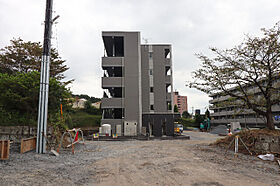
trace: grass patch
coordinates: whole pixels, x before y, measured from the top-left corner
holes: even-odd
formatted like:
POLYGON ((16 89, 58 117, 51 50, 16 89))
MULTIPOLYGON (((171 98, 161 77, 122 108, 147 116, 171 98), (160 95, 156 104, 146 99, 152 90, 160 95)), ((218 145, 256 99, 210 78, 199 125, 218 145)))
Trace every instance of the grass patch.
POLYGON ((72 125, 71 127, 88 128, 95 128, 100 126, 101 119, 101 115, 92 115, 87 113, 83 111, 76 111, 73 113, 71 113, 72 125))

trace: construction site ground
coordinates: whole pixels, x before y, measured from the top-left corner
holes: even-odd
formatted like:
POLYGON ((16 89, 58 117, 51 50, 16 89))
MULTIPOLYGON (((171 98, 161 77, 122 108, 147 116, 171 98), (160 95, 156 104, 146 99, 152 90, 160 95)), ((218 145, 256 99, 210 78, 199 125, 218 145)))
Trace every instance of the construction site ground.
POLYGON ((208 144, 214 142, 219 136, 207 133, 184 131, 184 134, 190 136, 190 140, 163 140, 141 141, 137 140, 125 141, 86 141, 85 145, 78 144, 75 149, 76 153, 73 156, 70 151, 62 151, 59 157, 48 154, 43 155, 32 152, 21 154, 14 149, 11 150, 9 161, 0 161, 0 185, 191 185, 195 186, 214 185, 218 186, 225 185, 280 185, 279 165, 275 162, 265 162, 255 157, 241 154, 235 159, 233 152, 229 152, 225 157, 225 150, 215 146, 209 146, 208 144))

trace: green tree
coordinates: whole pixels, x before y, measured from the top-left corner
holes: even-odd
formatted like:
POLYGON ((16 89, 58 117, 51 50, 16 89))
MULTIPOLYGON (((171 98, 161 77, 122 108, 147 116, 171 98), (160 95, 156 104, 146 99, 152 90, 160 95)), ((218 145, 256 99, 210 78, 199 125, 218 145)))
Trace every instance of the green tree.
POLYGON ((101 109, 98 109, 96 108, 91 105, 92 103, 90 101, 86 101, 85 104, 84 111, 88 113, 88 114, 97 115, 101 115, 101 109))
MULTIPOLYGON (((18 73, 20 72, 12 74, 0 73, 0 124, 10 123, 14 125, 18 124, 21 125, 29 125, 36 124, 37 121, 38 109, 39 89, 40 85, 40 72, 18 73)), ((49 93, 48 111, 50 115, 58 112, 60 107, 60 103, 62 103, 64 108, 70 107, 66 100, 71 96, 70 91, 66 88, 64 84, 58 81, 54 78, 50 78, 49 93)))
POLYGON ((209 94, 215 94, 228 95, 235 99, 230 103, 239 108, 243 108, 252 109, 257 114, 266 118, 266 124, 269 129, 275 129, 275 127, 272 115, 272 106, 280 103, 280 96, 279 92, 280 88, 279 80, 280 68, 280 44, 279 40, 280 36, 280 29, 279 23, 270 29, 261 29, 263 33, 263 37, 255 37, 247 36, 244 42, 232 49, 222 50, 215 48, 210 48, 216 57, 210 58, 202 54, 197 55, 202 62, 202 67, 194 72, 194 81, 189 83, 189 86, 197 89, 209 94), (253 92, 252 87, 255 87, 253 92))
POLYGON ((185 118, 191 118, 191 115, 187 112, 189 111, 185 111, 182 113, 182 117, 185 118))
POLYGON ((83 98, 91 102, 92 103, 94 103, 100 101, 102 100, 99 98, 89 96, 85 94, 83 94, 77 95, 73 94, 73 97, 77 97, 81 99, 82 98, 83 98))
POLYGON ((178 107, 175 103, 174 108, 174 112, 178 112, 178 107))
MULTIPOLYGON (((41 66, 42 50, 43 52, 42 46, 40 42, 30 42, 32 41, 24 42, 21 38, 15 39, 15 38, 10 41, 11 45, 5 47, 0 50, 0 73, 4 73, 13 74, 19 72, 26 73, 32 71, 36 71, 40 72, 41 66)), ((60 57, 56 49, 52 48, 51 51, 50 76, 58 80, 65 78, 64 73, 66 71, 70 68, 65 65, 65 61, 60 57)))
POLYGON ((205 114, 205 118, 209 118, 210 120, 210 113, 208 109, 206 109, 205 114))
POLYGON ((203 122, 205 118, 205 117, 199 114, 198 114, 196 115, 195 115, 194 119, 195 117, 195 122, 196 126, 199 126, 201 122, 202 124, 203 122))

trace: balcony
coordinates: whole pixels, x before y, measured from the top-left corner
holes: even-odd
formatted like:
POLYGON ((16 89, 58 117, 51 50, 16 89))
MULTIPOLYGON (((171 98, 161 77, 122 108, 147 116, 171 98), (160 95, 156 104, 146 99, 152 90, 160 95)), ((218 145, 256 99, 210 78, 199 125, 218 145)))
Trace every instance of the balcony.
POLYGON ((165 75, 165 80, 166 84, 171 84, 171 75, 167 75, 166 77, 165 75))
POLYGON ((165 66, 170 67, 171 67, 171 59, 165 58, 165 66))
POLYGON ((123 108, 124 106, 124 99, 122 98, 102 98, 101 104, 101 108, 103 109, 110 108, 123 108))
POLYGON ((123 119, 101 119, 101 124, 105 124, 116 125, 122 125, 123 121, 123 119))
POLYGON ((102 57, 102 67, 103 69, 107 67, 122 67, 124 66, 123 61, 123 57, 102 57))
POLYGON ((102 88, 105 89, 103 88, 118 87, 124 87, 124 78, 122 77, 102 77, 102 88))
POLYGON ((167 101, 171 101, 171 93, 168 93, 167 91, 166 95, 166 99, 167 101))

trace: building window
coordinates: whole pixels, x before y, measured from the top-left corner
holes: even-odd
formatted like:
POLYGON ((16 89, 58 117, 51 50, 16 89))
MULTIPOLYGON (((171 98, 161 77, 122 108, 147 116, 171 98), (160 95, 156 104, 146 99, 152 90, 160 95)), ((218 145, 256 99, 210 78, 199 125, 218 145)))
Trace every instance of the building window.
POLYGON ((149 52, 148 55, 149 55, 149 59, 152 59, 152 52, 149 52))
POLYGON ((165 49, 165 58, 170 59, 171 55, 170 57, 171 53, 170 55, 170 49, 165 49))
POLYGON ((150 110, 154 110, 154 105, 150 105, 150 110))
POLYGON ((149 73, 152 77, 153 73, 153 70, 151 69, 150 68, 149 73))
POLYGON ((150 87, 150 91, 151 93, 154 92, 153 87, 150 87))

